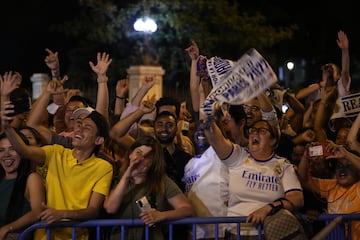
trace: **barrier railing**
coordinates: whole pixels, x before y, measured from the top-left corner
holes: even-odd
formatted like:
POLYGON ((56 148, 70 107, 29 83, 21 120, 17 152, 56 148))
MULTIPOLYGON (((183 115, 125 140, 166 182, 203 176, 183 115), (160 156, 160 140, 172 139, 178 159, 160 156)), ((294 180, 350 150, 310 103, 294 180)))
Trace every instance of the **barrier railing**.
MULTIPOLYGON (((18 240, 24 240, 37 229, 46 229, 47 239, 50 240, 51 230, 55 228, 66 228, 64 227, 72 228, 72 239, 76 240, 76 228, 94 228, 95 234, 94 239, 99 240, 103 240, 102 229, 108 227, 120 227, 121 239, 124 240, 125 238, 126 227, 137 227, 142 226, 144 229, 145 240, 149 240, 149 227, 143 223, 142 219, 98 219, 96 220, 91 220, 80 222, 66 221, 62 221, 51 224, 48 224, 44 222, 38 222, 25 229, 20 235, 18 240)), ((355 220, 360 220, 360 214, 323 214, 318 217, 316 221, 320 221, 325 223, 326 227, 316 236, 312 239, 342 240, 351 239, 351 222, 355 220), (347 238, 345 238, 345 234, 344 225, 340 223, 344 223, 348 225, 347 230, 347 238)), ((164 225, 168 225, 169 235, 169 240, 173 240, 173 225, 191 225, 192 235, 191 240, 197 240, 196 231, 197 224, 210 224, 214 225, 215 240, 220 239, 219 234, 219 225, 226 223, 235 223, 237 226, 237 239, 241 240, 240 234, 240 223, 244 223, 246 221, 246 217, 208 217, 204 218, 194 217, 189 218, 173 221, 166 221, 159 224, 164 225)), ((263 232, 260 224, 258 228, 259 233, 263 232)), ((262 239, 261 234, 259 234, 258 240, 262 239)), ((305 220, 305 215, 301 217, 305 220)))

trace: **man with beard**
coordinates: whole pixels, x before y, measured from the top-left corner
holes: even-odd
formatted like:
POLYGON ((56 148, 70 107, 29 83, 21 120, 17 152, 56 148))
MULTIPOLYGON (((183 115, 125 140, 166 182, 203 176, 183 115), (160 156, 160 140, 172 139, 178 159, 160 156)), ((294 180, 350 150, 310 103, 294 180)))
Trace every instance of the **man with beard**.
POLYGON ((184 174, 184 168, 187 163, 193 156, 186 152, 179 146, 174 142, 176 136, 177 130, 177 119, 175 115, 167 111, 164 111, 157 114, 154 124, 154 130, 155 136, 161 144, 164 149, 164 156, 166 164, 166 170, 169 177, 173 179, 183 192, 185 189, 184 183, 181 180, 184 174))
MULTIPOLYGON (((162 146, 164 151, 165 166, 167 175, 176 183, 183 192, 185 192, 185 184, 182 180, 184 173, 185 166, 188 162, 193 156, 183 150, 179 145, 174 142, 177 132, 177 119, 175 115, 170 112, 166 111, 162 111, 157 114, 154 123, 154 132, 155 136, 162 146)), ((188 225, 174 225, 174 232, 175 240, 187 239, 188 229, 188 225)))

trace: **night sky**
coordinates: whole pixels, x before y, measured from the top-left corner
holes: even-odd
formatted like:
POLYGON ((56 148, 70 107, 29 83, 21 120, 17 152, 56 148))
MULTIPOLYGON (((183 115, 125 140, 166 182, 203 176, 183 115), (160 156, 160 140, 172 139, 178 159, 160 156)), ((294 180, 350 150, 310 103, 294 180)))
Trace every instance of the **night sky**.
MULTIPOLYGON (((360 58, 360 32, 357 27, 359 13, 354 6, 354 1, 341 1, 331 5, 326 1, 316 1, 316 7, 303 1, 288 1, 288 5, 284 5, 284 1, 276 1, 240 1, 243 7, 252 11, 259 11, 267 16, 268 20, 275 25, 282 25, 295 23, 300 26, 301 31, 297 32, 293 40, 284 42, 276 47, 278 54, 285 58, 302 57, 310 61, 331 62, 339 61, 340 51, 336 43, 337 31, 341 29, 347 33, 350 41, 350 51, 353 63, 360 58)), ((16 70, 22 73, 25 79, 30 77, 31 73, 48 71, 43 61, 46 55, 45 48, 54 49, 61 52, 71 48, 72 41, 61 35, 48 31, 48 26, 55 23, 60 23, 67 17, 73 15, 76 11, 76 0, 70 0, 12 0, 10 1, 1 1, 0 6, 1 11, 0 18, 1 35, 0 44, 0 73, 10 70, 16 70)))

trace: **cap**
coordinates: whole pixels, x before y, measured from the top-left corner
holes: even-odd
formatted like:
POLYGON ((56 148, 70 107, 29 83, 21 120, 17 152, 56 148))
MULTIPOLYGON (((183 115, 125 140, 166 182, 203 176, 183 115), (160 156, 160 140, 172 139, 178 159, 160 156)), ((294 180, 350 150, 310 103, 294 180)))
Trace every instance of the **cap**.
POLYGON ((103 115, 92 108, 90 107, 86 107, 88 108, 79 108, 74 111, 72 115, 72 118, 75 120, 79 118, 83 113, 86 116, 83 118, 89 118, 96 124, 98 131, 98 135, 105 138, 105 139, 108 137, 109 133, 109 127, 107 121, 103 115))
POLYGON ((94 110, 93 110, 89 115, 85 117, 90 119, 96 124, 98 131, 98 136, 105 137, 103 138, 107 139, 109 135, 109 127, 107 121, 103 115, 98 112, 94 110))
POLYGON ((74 111, 72 115, 72 119, 76 120, 76 119, 80 117, 80 115, 85 114, 87 117, 91 112, 95 111, 94 109, 90 107, 85 107, 87 108, 79 108, 74 111))

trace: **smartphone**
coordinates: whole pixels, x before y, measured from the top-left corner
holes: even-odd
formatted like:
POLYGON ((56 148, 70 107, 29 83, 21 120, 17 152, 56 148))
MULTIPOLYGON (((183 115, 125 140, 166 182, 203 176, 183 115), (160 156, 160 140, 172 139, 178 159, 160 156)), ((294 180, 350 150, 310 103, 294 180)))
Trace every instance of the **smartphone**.
MULTIPOLYGON (((151 209, 151 205, 148 200, 146 196, 144 196, 139 199, 135 201, 137 206, 138 206, 141 211, 146 211, 151 209)), ((154 224, 150 224, 147 226, 151 227, 155 226, 154 224)))
POLYGON ((146 196, 143 196, 143 197, 135 201, 137 205, 141 211, 145 211, 151 209, 151 206, 146 196))
POLYGON ((308 155, 310 158, 319 157, 326 157, 332 155, 332 153, 331 152, 326 150, 326 143, 320 143, 309 147, 308 150, 308 155))

